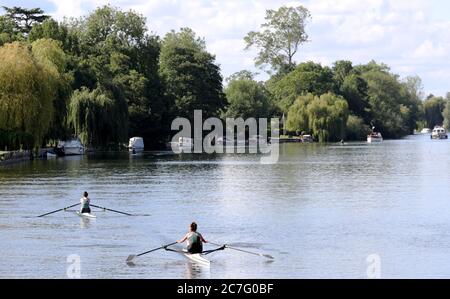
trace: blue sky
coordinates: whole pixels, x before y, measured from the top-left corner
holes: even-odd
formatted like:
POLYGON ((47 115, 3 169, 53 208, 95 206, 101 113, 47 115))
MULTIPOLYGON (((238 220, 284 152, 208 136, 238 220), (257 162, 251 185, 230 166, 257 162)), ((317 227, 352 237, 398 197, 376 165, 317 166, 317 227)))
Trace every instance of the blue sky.
MULTIPOLYGON (((146 17, 149 29, 162 36, 169 30, 184 27, 191 27, 201 36, 206 38, 209 51, 214 53, 225 77, 237 71, 244 69, 254 70, 253 61, 256 51, 244 51, 243 37, 251 30, 257 30, 264 20, 265 10, 287 5, 292 6, 303 5, 311 11, 313 18, 306 29, 310 37, 310 42, 304 45, 296 57, 297 62, 312 60, 329 66, 337 59, 347 59, 359 63, 365 63, 373 59, 390 65, 393 71, 401 76, 418 75, 422 78, 425 92, 444 96, 450 88, 450 1, 442 0, 316 0, 294 1, 264 0, 129 0, 76 0, 72 1, 50 0, 40 1, 22 0, 10 1, 0 0, 0 5, 11 6, 40 7, 57 19, 62 20, 64 16, 71 17, 81 16, 101 5, 109 3, 124 10, 133 9, 146 17)), ((261 80, 267 78, 263 71, 259 71, 261 80)))

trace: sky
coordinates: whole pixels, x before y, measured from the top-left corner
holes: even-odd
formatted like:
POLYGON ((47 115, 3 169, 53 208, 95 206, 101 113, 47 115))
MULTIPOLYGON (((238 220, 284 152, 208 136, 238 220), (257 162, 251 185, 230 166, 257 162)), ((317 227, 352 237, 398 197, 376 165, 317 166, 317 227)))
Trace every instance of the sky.
POLYGON ((343 59, 352 61, 356 64, 365 63, 374 60, 388 64, 394 72, 402 77, 418 75, 422 78, 425 93, 443 96, 450 90, 450 1, 444 0, 315 0, 293 1, 267 0, 107 0, 76 0, 72 1, 50 0, 33 1, 29 0, 0 0, 0 5, 9 6, 40 7, 57 20, 61 20, 65 17, 77 17, 87 14, 98 6, 109 4, 124 10, 132 9, 146 17, 148 29, 161 36, 173 29, 177 30, 182 27, 190 27, 200 36, 206 39, 208 50, 215 55, 225 78, 237 71, 245 69, 261 73, 258 78, 263 80, 268 78, 264 70, 259 70, 254 67, 255 50, 245 51, 244 37, 248 32, 257 30, 264 21, 266 9, 276 9, 283 5, 292 6, 302 5, 310 10, 312 17, 306 28, 310 41, 302 46, 295 58, 296 62, 314 61, 330 67, 334 61, 343 59))

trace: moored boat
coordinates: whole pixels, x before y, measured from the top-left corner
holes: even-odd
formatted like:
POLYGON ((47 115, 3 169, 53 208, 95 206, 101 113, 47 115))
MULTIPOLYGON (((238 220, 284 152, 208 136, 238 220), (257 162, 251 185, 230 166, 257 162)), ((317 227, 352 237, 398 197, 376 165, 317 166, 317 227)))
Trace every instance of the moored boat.
POLYGON ((448 139, 448 137, 447 132, 445 128, 441 126, 435 126, 435 127, 432 132, 431 137, 431 139, 435 139, 437 140, 444 139, 448 139))
POLYGON ((144 151, 144 141, 142 137, 132 137, 134 138, 130 138, 128 147, 129 151, 135 153, 144 151))
POLYGON ((85 155, 84 154, 85 149, 79 138, 72 138, 66 141, 59 141, 55 151, 59 156, 81 155, 85 155))
POLYGON ((370 143, 378 143, 383 142, 383 138, 381 133, 376 131, 375 128, 376 127, 373 127, 371 132, 367 137, 367 142, 370 143))

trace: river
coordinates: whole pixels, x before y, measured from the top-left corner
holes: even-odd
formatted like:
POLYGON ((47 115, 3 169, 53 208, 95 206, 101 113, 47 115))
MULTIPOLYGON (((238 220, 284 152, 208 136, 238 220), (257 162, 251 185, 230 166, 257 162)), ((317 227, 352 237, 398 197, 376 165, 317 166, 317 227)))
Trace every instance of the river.
POLYGON ((160 152, 151 152, 133 156, 126 154, 100 154, 35 161, 0 167, 0 278, 67 278, 75 266, 82 278, 368 278, 368 272, 383 278, 450 278, 450 141, 431 141, 428 136, 418 135, 379 144, 351 143, 344 145, 280 144, 280 161, 272 165, 259 164, 259 155, 244 154, 202 155, 176 155, 160 152), (184 257, 172 252, 159 251, 137 258, 133 267, 124 263, 127 256, 145 251, 181 238, 194 219, 199 225, 199 230, 207 240, 229 244, 243 249, 273 255, 273 261, 227 249, 210 255, 211 267, 207 268, 190 263, 184 257), (93 204, 140 215, 134 217, 94 210, 97 219, 88 220, 80 218, 72 210, 38 218, 34 216, 77 203, 83 191, 88 191, 93 204))

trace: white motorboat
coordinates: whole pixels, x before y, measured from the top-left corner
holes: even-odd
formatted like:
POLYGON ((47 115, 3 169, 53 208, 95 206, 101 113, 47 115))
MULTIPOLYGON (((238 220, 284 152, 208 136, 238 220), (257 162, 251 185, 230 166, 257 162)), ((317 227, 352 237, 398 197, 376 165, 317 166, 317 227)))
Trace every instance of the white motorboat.
POLYGON ((436 126, 433 130, 431 135, 431 139, 435 139, 439 140, 440 139, 448 139, 448 137, 447 132, 445 128, 441 126, 436 126))
POLYGON ((70 156, 71 155, 84 155, 85 148, 84 147, 79 138, 73 138, 66 141, 59 141, 56 150, 60 155, 70 156))
POLYGON ((128 147, 129 151, 135 153, 144 151, 144 141, 142 137, 132 137, 134 138, 130 138, 128 147))
POLYGON ((302 135, 301 137, 301 141, 304 143, 313 143, 314 141, 313 137, 310 135, 302 135))
POLYGON ((431 133, 431 130, 429 128, 425 128, 421 130, 420 134, 427 134, 431 133))
POLYGON ((372 133, 368 135, 367 140, 368 143, 379 143, 383 142, 383 138, 381 133, 379 132, 372 131, 372 133))

